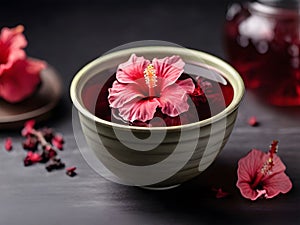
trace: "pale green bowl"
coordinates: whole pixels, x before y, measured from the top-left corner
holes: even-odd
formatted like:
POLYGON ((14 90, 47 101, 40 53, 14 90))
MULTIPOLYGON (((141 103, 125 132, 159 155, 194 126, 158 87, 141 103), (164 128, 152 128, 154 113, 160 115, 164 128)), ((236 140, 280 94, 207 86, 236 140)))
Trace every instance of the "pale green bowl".
POLYGON ((77 73, 72 82, 70 91, 72 100, 74 105, 78 111, 81 125, 90 150, 104 167, 115 176, 115 181, 123 184, 162 189, 176 186, 195 177, 205 170, 215 159, 222 149, 227 141, 233 128, 237 115, 237 111, 245 91, 243 82, 239 74, 229 65, 223 61, 211 55, 198 51, 177 47, 155 46, 148 46, 122 50, 105 55, 98 58, 87 65, 77 73), (221 72, 227 80, 232 85, 234 92, 234 96, 232 101, 224 110, 212 117, 198 122, 179 126, 165 127, 142 127, 122 125, 115 123, 106 121, 97 117, 86 108, 83 103, 81 94, 86 82, 100 72, 115 68, 121 63, 126 62, 132 53, 151 59, 155 57, 160 58, 173 55, 179 55, 186 63, 201 64, 207 65, 221 72), (145 141, 141 140, 148 136, 151 132, 152 138, 145 141), (157 147, 152 149, 153 144, 157 147), (142 138, 137 141, 137 137, 142 138), (153 150, 146 151, 148 148, 153 150))

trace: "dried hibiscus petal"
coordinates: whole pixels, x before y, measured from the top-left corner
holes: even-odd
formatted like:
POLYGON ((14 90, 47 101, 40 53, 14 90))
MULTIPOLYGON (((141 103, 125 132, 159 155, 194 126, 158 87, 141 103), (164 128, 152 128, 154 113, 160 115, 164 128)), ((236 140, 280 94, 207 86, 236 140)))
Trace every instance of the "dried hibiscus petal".
MULTIPOLYGON (((65 164, 60 160, 62 159, 57 158, 57 153, 56 148, 62 150, 64 142, 63 136, 59 134, 56 134, 52 128, 35 129, 35 120, 30 120, 25 123, 21 133, 26 139, 22 143, 24 150, 28 150, 27 154, 23 161, 25 166, 29 166, 38 162, 42 163, 46 163, 45 167, 48 172, 52 172, 51 171, 65 168, 65 164)), ((68 176, 76 176, 76 167, 71 167, 67 169, 68 176)), ((5 147, 7 150, 12 148, 12 142, 11 138, 7 138, 5 143, 5 147)))
POLYGON ((12 140, 9 136, 8 138, 6 138, 4 146, 7 151, 11 151, 13 146, 12 145, 12 140))
POLYGON ((63 150, 64 139, 63 139, 62 135, 56 134, 58 135, 54 135, 54 137, 52 139, 52 145, 53 145, 60 150, 63 150))
POLYGON ((45 149, 45 152, 47 152, 49 156, 49 158, 52 158, 56 156, 57 154, 57 152, 51 147, 49 147, 45 149))
POLYGON ((65 165, 61 160, 62 159, 57 158, 53 157, 55 158, 51 158, 48 163, 47 163, 45 167, 48 172, 50 172, 54 170, 62 169, 66 166, 65 165))
POLYGON ((25 122, 24 127, 21 132, 22 136, 27 137, 25 136, 30 135, 31 132, 34 127, 36 122, 34 121, 36 120, 27 120, 29 121, 25 122))
POLYGON ((36 137, 30 136, 28 135, 26 139, 23 141, 22 145, 25 150, 27 150, 36 151, 38 147, 38 139, 36 137))
POLYGON ((251 116, 248 120, 248 123, 249 125, 255 127, 253 126, 258 126, 259 124, 259 122, 258 122, 256 117, 255 116, 251 116))
POLYGON ((62 135, 58 134, 57 133, 54 137, 54 139, 58 141, 59 142, 64 143, 64 140, 62 135))
POLYGON ((42 157, 42 161, 44 162, 48 162, 51 158, 54 158, 57 154, 57 153, 53 148, 51 145, 47 145, 43 147, 42 157))
POLYGON ((212 191, 216 192, 216 193, 215 197, 218 198, 223 198, 228 196, 230 194, 227 192, 223 191, 223 189, 221 188, 212 188, 212 191))
POLYGON ((52 139, 54 135, 53 134, 53 129, 51 128, 46 127, 41 130, 42 135, 47 142, 51 142, 52 139))
POLYGON ((77 175, 78 174, 74 171, 78 168, 74 167, 70 167, 66 169, 66 174, 71 177, 73 177, 77 175))
POLYGON ((42 160, 41 156, 37 153, 30 151, 26 154, 28 155, 24 158, 24 166, 29 166, 33 164, 41 161, 42 160))

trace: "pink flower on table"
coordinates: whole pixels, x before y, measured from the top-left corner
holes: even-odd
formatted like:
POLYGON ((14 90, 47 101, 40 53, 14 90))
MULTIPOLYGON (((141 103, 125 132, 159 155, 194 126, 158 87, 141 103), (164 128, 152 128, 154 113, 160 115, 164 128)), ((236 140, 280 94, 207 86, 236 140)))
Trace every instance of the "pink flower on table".
POLYGON ((162 59, 154 58, 151 62, 143 57, 138 57, 133 53, 128 61, 119 65, 116 75, 116 80, 113 85, 109 90, 108 100, 111 108, 119 110, 119 116, 126 121, 140 121, 145 122, 152 119, 157 109, 160 108, 161 112, 169 116, 174 117, 189 110, 189 106, 187 102, 189 94, 193 93, 195 88, 193 81, 189 78, 184 80, 177 80, 183 72, 183 68, 185 64, 179 56, 166 57, 162 59))
POLYGON ((40 71, 45 68, 45 63, 41 61, 27 58, 24 49, 27 45, 27 42, 23 33, 24 27, 20 25, 16 27, 11 29, 5 27, 1 29, 0 38, 0 97, 11 103, 15 103, 23 100, 34 92, 40 82, 40 71))
POLYGON ((284 172, 286 168, 280 159, 276 154, 278 141, 273 141, 273 142, 268 153, 265 153, 259 150, 255 149, 249 152, 247 156, 239 160, 238 167, 238 177, 237 186, 240 190, 242 196, 249 199, 254 200, 258 199, 259 197, 272 198, 276 196, 280 193, 286 193, 290 191, 292 187, 292 184, 289 178, 284 172))

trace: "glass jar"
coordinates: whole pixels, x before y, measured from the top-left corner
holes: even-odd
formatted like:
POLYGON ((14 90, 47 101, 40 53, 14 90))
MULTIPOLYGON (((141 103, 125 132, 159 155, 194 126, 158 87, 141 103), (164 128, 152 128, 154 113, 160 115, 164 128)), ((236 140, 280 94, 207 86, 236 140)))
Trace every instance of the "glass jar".
POLYGON ((224 38, 225 50, 229 61, 238 71, 243 77, 245 84, 248 89, 254 89, 259 95, 272 104, 282 106, 300 106, 300 6, 300 1, 294 0, 259 0, 261 1, 248 2, 241 4, 232 4, 227 11, 224 34, 224 38))

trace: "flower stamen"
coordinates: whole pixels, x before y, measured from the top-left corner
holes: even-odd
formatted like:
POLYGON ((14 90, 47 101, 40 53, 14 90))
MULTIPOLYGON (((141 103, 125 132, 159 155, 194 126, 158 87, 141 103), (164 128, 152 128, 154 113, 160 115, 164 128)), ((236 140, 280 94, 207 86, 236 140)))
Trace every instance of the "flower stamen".
POLYGON ((278 141, 276 140, 274 140, 270 146, 269 152, 269 156, 267 160, 263 165, 261 169, 259 170, 254 182, 251 186, 252 188, 256 188, 259 184, 264 176, 270 175, 272 173, 272 169, 274 165, 273 156, 277 153, 278 149, 278 141))
POLYGON ((24 29, 24 26, 23 25, 19 25, 13 29, 15 30, 14 31, 17 33, 23 33, 24 29))
POLYGON ((157 78, 156 71, 153 65, 154 64, 149 64, 145 69, 144 71, 144 75, 145 81, 147 85, 149 88, 149 97, 154 96, 154 89, 157 85, 157 78))

